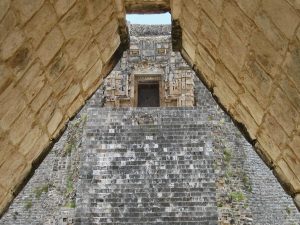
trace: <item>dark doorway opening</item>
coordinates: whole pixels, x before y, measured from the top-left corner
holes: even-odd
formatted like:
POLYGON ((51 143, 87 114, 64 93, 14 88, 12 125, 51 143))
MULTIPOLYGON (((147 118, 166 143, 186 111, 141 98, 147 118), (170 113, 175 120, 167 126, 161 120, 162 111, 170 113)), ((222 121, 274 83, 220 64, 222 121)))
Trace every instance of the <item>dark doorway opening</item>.
POLYGON ((159 89, 159 84, 158 82, 156 83, 146 83, 138 84, 138 107, 158 107, 160 106, 159 89))

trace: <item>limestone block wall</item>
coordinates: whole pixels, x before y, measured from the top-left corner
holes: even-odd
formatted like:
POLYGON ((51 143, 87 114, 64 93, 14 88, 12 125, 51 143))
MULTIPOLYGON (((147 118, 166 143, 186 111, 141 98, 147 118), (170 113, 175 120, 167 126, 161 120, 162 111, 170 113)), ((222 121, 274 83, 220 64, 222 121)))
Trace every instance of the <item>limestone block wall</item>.
POLYGON ((67 121, 84 103, 118 59, 119 53, 127 42, 124 8, 129 12, 163 12, 171 9, 174 28, 182 28, 173 32, 174 41, 184 56, 224 108, 242 129, 259 154, 274 172, 288 193, 292 195, 299 207, 300 203, 299 115, 300 101, 299 93, 300 85, 299 75, 300 15, 298 1, 288 0, 221 0, 217 1, 207 0, 142 0, 109 0, 105 1, 71 0, 26 0, 22 1, 2 0, 0 6, 0 171, 0 212, 4 209, 18 191, 26 178, 47 152, 46 149, 59 134, 67 121))
POLYGON ((193 0, 189 1, 173 0, 171 6, 173 24, 180 25, 182 40, 176 42, 184 57, 198 73, 202 80, 218 101, 235 121, 256 149, 258 153, 273 171, 287 192, 292 196, 300 207, 300 157, 299 153, 300 133, 300 122, 299 118, 300 106, 300 49, 300 6, 297 1, 283 0, 257 0, 251 1, 235 0, 231 1, 227 0, 214 1, 206 0, 193 0))
POLYGON ((53 140, 59 136, 69 118, 73 116, 101 83, 104 76, 111 70, 118 58, 118 54, 127 42, 126 26, 123 20, 125 10, 120 1, 107 0, 103 1, 63 0, 29 0, 21 1, 1 0, 0 5, 0 150, 0 213, 4 210, 19 190, 33 168, 37 166, 53 140))

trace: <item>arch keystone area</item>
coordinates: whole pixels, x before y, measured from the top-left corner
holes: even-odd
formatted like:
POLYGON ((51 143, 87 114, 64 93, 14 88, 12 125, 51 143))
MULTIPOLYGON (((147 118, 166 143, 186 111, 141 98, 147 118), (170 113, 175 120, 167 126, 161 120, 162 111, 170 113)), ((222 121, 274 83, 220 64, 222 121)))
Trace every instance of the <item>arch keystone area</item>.
POLYGON ((75 114, 102 83, 103 79, 112 69, 128 45, 129 41, 125 18, 125 11, 132 13, 156 13, 170 11, 172 15, 173 49, 180 50, 183 56, 194 69, 221 106, 232 118, 265 162, 272 170, 288 194, 292 196, 299 209, 300 205, 300 35, 300 12, 298 3, 286 0, 223 1, 193 0, 188 1, 176 0, 139 1, 133 0, 118 0, 96 1, 79 0, 75 1, 51 0, 20 1, 2 0, 0 4, 0 190, 0 210, 2 214, 48 151, 50 147, 63 131, 68 120, 75 114))

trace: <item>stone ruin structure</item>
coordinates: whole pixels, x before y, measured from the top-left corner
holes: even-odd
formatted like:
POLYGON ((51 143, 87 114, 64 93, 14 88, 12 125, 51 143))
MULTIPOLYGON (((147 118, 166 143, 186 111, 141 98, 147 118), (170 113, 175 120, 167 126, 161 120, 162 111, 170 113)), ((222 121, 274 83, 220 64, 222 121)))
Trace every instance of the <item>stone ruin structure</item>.
POLYGON ((129 26, 129 30, 131 37, 129 50, 123 53, 123 56, 120 61, 109 76, 105 80, 104 86, 105 88, 105 106, 120 107, 155 106, 166 107, 194 106, 194 84, 195 74, 182 58, 179 53, 172 52, 171 33, 171 26, 165 26, 151 27, 135 25, 136 26, 129 26))
POLYGON ((95 92, 129 46, 129 37, 125 17, 126 13, 153 13, 170 12, 172 16, 172 40, 173 50, 180 52, 226 113, 227 112, 268 167, 273 172, 284 189, 291 197, 299 209, 300 201, 299 147, 300 143, 299 127, 300 121, 300 84, 299 77, 300 21, 299 2, 292 0, 221 0, 217 1, 207 0, 113 0, 101 1, 71 0, 26 0, 22 1, 0 0, 0 7, 0 138, 0 210, 3 214, 55 142, 66 128, 68 122, 95 92))
POLYGON ((173 53, 170 47, 165 51, 169 53, 170 58, 156 54, 158 50, 145 48, 143 44, 145 40, 153 46, 161 46, 162 41, 169 44, 170 38, 170 26, 150 26, 130 25, 130 30, 132 43, 130 48, 86 105, 70 123, 66 131, 50 152, 29 182, 0 221, 0 225, 44 224, 49 225, 123 224, 200 225, 229 225, 233 224, 254 225, 299 225, 300 215, 290 198, 284 192, 272 174, 242 136, 230 119, 217 105, 208 91, 187 65, 178 53, 173 53), (122 90, 130 89, 129 77, 135 75, 134 71, 145 78, 152 77, 155 71, 166 84, 163 89, 168 93, 169 77, 173 74, 190 74, 190 86, 191 105, 182 105, 174 95, 174 105, 165 105, 173 107, 135 107, 132 94, 125 95, 122 90), (145 50, 150 62, 146 64, 142 55, 145 50), (141 54, 129 57, 132 50, 141 54))

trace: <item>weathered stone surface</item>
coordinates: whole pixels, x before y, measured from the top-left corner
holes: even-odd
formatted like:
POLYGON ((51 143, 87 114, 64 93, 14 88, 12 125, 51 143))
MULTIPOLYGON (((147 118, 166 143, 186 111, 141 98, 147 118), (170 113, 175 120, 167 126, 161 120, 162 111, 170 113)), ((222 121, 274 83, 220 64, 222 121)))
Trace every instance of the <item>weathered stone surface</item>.
POLYGON ((10 0, 3 0, 2 2, 1 0, 0 7, 0 22, 2 19, 5 15, 9 8, 10 4, 10 0))
POLYGON ((246 53, 247 49, 243 43, 230 27, 227 23, 225 23, 221 30, 219 51, 220 57, 226 66, 232 73, 237 74, 241 69, 246 56, 246 53))
POLYGON ((52 28, 56 22, 56 17, 54 9, 52 5, 46 1, 41 8, 26 25, 24 30, 25 30, 26 35, 28 38, 32 38, 32 44, 35 48, 39 45, 42 40, 46 35, 52 28))
POLYGON ((73 6, 76 1, 77 0, 54 0, 54 6, 57 13, 59 17, 63 15, 73 6))
POLYGON ((26 23, 41 7, 44 1, 45 0, 37 0, 33 1, 29 0, 24 0, 20 1, 14 1, 13 7, 14 6, 18 12, 20 16, 19 18, 20 18, 22 24, 26 23))
POLYGON ((44 85, 46 80, 42 70, 42 66, 40 62, 37 61, 30 67, 20 80, 18 84, 19 85, 21 90, 23 90, 24 93, 26 97, 29 102, 36 96, 44 85))
POLYGON ((288 1, 280 0, 275 0, 277 1, 269 0, 264 0, 266 1, 262 1, 262 8, 266 11, 268 15, 279 29, 285 34, 287 38, 291 38, 293 35, 297 26, 298 26, 300 21, 300 17, 296 12, 287 2, 288 1))
POLYGON ((43 64, 45 65, 43 66, 47 66, 50 61, 59 50, 61 47, 64 41, 64 38, 60 30, 56 27, 55 26, 43 41, 37 51, 38 56, 43 64))
MULTIPOLYGON (((2 42, 7 35, 15 28, 17 21, 16 22, 16 17, 13 11, 8 11, 3 19, 0 24, 0 28, 1 30, 5 30, 7 32, 1 32, 0 35, 0 42, 2 42)), ((5 3, 7 1, 1 1, 1 3, 5 3)), ((1 6, 0 7, 2 10, 1 6)))
POLYGON ((0 56, 2 60, 5 60, 12 56, 22 44, 24 42, 25 38, 23 33, 20 29, 16 29, 12 31, 1 44, 0 49, 0 56))
MULTIPOLYGON (((177 4, 171 3, 176 17, 177 24, 182 26, 182 53, 195 70, 199 71, 209 68, 204 62, 203 56, 197 48, 199 44, 203 46, 208 55, 222 64, 228 69, 245 90, 249 91, 264 111, 264 118, 268 118, 268 107, 277 86, 284 85, 282 81, 286 75, 291 83, 292 90, 283 90, 285 98, 297 102, 291 102, 293 115, 297 113, 299 119, 298 99, 293 97, 294 93, 299 93, 300 86, 299 71, 299 51, 300 47, 299 32, 300 15, 299 10, 299 5, 296 1, 288 0, 241 1, 203 0, 201 1, 182 1, 177 4), (240 80, 243 76, 242 72, 245 68, 249 72, 244 66, 249 58, 253 59, 261 68, 272 80, 265 83, 268 93, 264 95, 260 88, 254 89, 252 84, 240 80), (212 38, 211 42, 204 36, 199 36, 200 28, 211 29, 211 33, 207 33, 213 38, 215 33, 220 33, 219 44, 215 46, 216 39, 212 38), (269 83, 273 85, 269 93, 269 83), (238 29, 234 24, 242 25, 238 29), (266 95, 268 100, 262 100, 266 95), (248 18, 243 16, 244 12, 248 18), (190 10, 195 8, 199 10, 190 10)), ((142 12, 162 12, 170 9, 170 2, 166 0, 156 1, 149 0, 139 1, 112 1, 106 6, 97 5, 99 10, 93 11, 92 4, 97 2, 75 1, 70 1, 63 3, 59 1, 36 1, 22 7, 23 2, 2 0, 0 10, 0 51, 1 63, 5 63, 13 79, 9 80, 7 75, 0 78, 2 84, 9 85, 1 95, 1 128, 5 131, 14 122, 25 107, 38 111, 58 84, 47 78, 41 91, 33 91, 33 98, 30 103, 20 90, 17 83, 38 56, 38 49, 54 27, 58 25, 66 39, 61 45, 61 51, 67 54, 69 60, 65 70, 75 67, 75 59, 88 44, 96 41, 102 63, 103 76, 109 72, 115 62, 112 58, 116 49, 120 50, 125 48, 117 45, 127 43, 125 24, 125 9, 142 12), (14 96, 19 103, 14 105, 10 96, 14 96), (101 17, 105 11, 109 12, 105 20, 101 17), (96 21, 101 25, 98 31, 96 21), (7 101, 2 101, 7 96, 7 101)), ((288 138, 285 143, 278 142, 278 136, 286 131, 291 133, 289 138, 296 133, 290 127, 291 122, 287 125, 284 118, 278 117, 279 121, 268 120, 259 128, 267 139, 265 143, 286 144, 291 144, 288 138), (275 124, 277 129, 268 129, 275 124)), ((245 128, 254 140, 258 138, 254 135, 256 130, 255 119, 259 120, 260 116, 243 108, 243 103, 238 94, 240 103, 233 107, 231 115, 238 121, 242 121, 245 128)), ((66 98, 73 102, 64 103, 63 122, 58 124, 57 133, 69 116, 65 114, 78 95, 86 98, 95 91, 101 80, 92 83, 85 93, 80 89, 81 94, 75 89, 75 94, 66 98)), ((67 82, 67 86, 58 88, 56 96, 59 100, 68 91, 68 87, 73 88, 81 83, 83 78, 87 74, 68 74, 76 79, 67 82)), ((202 77, 206 84, 212 85, 211 73, 207 72, 202 77)), ((43 64, 48 62, 56 53, 45 55, 41 54, 43 64)), ((296 169, 289 166, 294 174, 299 173, 296 169)), ((38 148, 36 158, 43 151, 38 148)), ((297 186, 287 189, 292 191, 297 189, 297 186)), ((57 74, 64 73, 64 69, 57 74)), ((47 67, 42 71, 48 71, 47 67)), ((292 186, 298 184, 294 182, 292 186)))

